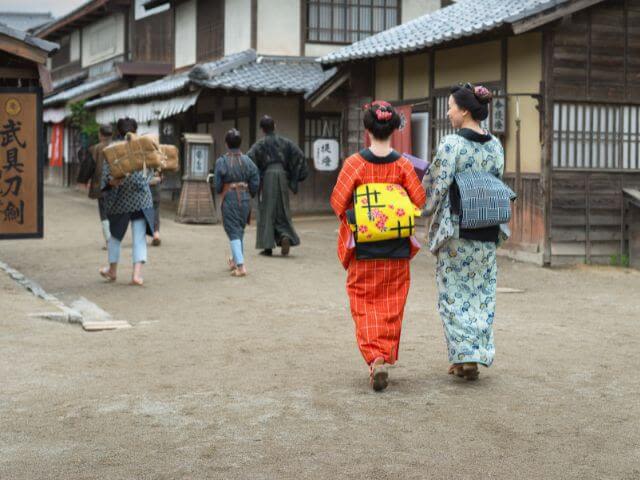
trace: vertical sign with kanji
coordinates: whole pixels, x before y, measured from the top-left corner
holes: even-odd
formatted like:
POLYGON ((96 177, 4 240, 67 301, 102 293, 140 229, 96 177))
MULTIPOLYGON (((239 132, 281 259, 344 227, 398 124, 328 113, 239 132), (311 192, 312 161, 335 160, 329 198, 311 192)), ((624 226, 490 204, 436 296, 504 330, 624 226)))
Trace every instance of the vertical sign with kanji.
POLYGON ((42 97, 41 90, 36 88, 0 88, 0 239, 23 238, 41 238, 43 233, 42 198, 42 190, 43 184, 41 155, 43 143, 41 105, 42 97))
POLYGON ((334 171, 338 169, 339 165, 339 144, 337 140, 333 139, 317 139, 313 145, 314 165, 316 170, 321 171, 334 171))

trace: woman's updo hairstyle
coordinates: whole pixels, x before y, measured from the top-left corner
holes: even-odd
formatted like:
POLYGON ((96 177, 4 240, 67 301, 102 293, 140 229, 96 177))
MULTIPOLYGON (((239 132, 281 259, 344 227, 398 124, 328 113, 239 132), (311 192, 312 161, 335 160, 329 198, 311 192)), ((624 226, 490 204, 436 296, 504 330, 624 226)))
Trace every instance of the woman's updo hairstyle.
POLYGON ((395 130, 399 128, 401 124, 401 120, 399 115, 392 105, 384 101, 375 101, 370 104, 367 104, 363 107, 364 111, 363 125, 377 140, 385 140, 390 137, 395 130))
POLYGON ((228 130, 225 136, 225 143, 229 149, 236 149, 240 147, 242 139, 240 133, 237 129, 233 128, 233 129, 228 130))
POLYGON ((492 93, 485 86, 475 86, 469 83, 452 87, 451 93, 457 106, 462 109, 469 111, 473 119, 479 122, 486 120, 489 113, 488 105, 492 101, 493 97, 492 93))

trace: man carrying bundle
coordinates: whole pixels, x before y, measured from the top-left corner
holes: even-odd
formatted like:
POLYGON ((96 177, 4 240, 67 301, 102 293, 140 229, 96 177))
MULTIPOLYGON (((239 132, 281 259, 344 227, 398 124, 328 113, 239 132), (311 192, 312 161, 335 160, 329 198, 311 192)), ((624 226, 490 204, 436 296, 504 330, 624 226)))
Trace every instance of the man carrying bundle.
MULTIPOLYGON (((111 165, 105 161, 102 174, 101 188, 105 193, 105 208, 109 220, 111 237, 108 243, 108 258, 109 266, 99 270, 100 275, 107 281, 112 282, 116 280, 122 240, 131 222, 132 230, 132 257, 133 269, 131 285, 143 286, 142 268, 147 260, 147 247, 145 235, 153 236, 154 214, 152 196, 149 186, 149 178, 144 176, 143 171, 136 171, 122 178, 115 178, 112 174, 111 165)), ((120 138, 125 138, 127 133, 137 133, 137 123, 134 119, 124 118, 116 122, 120 138)), ((149 169, 148 174, 153 173, 149 169)))
POLYGON ((271 256, 274 246, 280 246, 283 257, 288 255, 291 247, 300 245, 300 240, 292 224, 289 201, 289 189, 296 195, 299 183, 305 180, 308 175, 308 166, 304 155, 300 148, 292 141, 276 134, 274 120, 269 116, 265 115, 260 122, 260 127, 264 134, 263 138, 254 144, 247 154, 259 168, 262 185, 259 198, 256 248, 261 249, 261 255, 271 256))

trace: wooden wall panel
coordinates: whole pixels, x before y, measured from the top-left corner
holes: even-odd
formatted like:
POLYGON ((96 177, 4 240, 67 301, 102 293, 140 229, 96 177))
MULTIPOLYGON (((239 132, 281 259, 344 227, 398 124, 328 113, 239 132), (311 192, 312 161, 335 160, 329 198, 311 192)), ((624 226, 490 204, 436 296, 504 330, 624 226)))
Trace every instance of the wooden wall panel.
POLYGON ((513 174, 505 175, 505 180, 518 194, 518 198, 514 205, 513 215, 512 220, 509 226, 512 234, 507 246, 517 249, 521 249, 535 253, 540 252, 543 246, 544 234, 543 199, 541 190, 540 175, 535 174, 523 175, 520 189, 516 185, 516 180, 513 174))
POLYGON ((557 24, 554 28, 552 67, 556 99, 611 102, 621 102, 630 101, 640 104, 640 2, 636 0, 610 0, 583 11, 579 12, 557 24))
POLYGON ((144 18, 133 23, 132 48, 133 61, 139 62, 174 63, 173 18, 173 9, 144 18))
POLYGON ((626 187, 640 188, 640 173, 564 172, 553 172, 551 219, 552 264, 581 263, 609 263, 612 256, 619 255, 624 248, 623 240, 622 201, 622 189, 626 187))

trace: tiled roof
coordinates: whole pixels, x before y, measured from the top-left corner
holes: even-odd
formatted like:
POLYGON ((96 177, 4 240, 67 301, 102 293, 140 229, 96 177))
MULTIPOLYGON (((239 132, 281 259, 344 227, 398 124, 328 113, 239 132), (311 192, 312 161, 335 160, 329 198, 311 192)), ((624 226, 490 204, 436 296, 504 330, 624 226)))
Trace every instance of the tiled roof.
POLYGON ((18 30, 27 31, 40 27, 50 22, 54 19, 51 13, 38 13, 16 12, 0 12, 0 22, 13 28, 18 30))
POLYGON ((450 41, 487 32, 562 5, 572 0, 459 0, 454 4, 377 34, 346 47, 332 52, 321 58, 320 61, 325 67, 353 60, 386 56, 401 53, 417 51, 450 41))
POLYGON ((52 86, 54 92, 68 86, 76 84, 82 81, 87 78, 89 72, 85 71, 81 71, 63 78, 53 81, 52 86))
POLYGON ((45 98, 43 105, 47 107, 59 104, 63 104, 81 97, 92 92, 108 87, 122 80, 119 74, 110 74, 103 77, 90 80, 77 86, 45 98))
POLYGON ((253 61, 220 75, 216 75, 207 80, 193 81, 197 84, 207 88, 228 90, 244 92, 291 94, 305 94, 334 74, 336 71, 323 72, 319 64, 314 60, 309 58, 289 57, 262 56, 253 61))
POLYGON ((190 71, 180 73, 167 76, 155 81, 109 95, 87 102, 86 107, 91 108, 112 104, 123 103, 160 97, 171 95, 186 90, 190 82, 190 77, 205 79, 224 71, 237 65, 240 65, 255 59, 255 52, 251 51, 245 51, 235 54, 229 55, 218 60, 196 66, 190 71))
POLYGON ((91 108, 102 105, 120 103, 154 97, 158 97, 172 94, 185 89, 188 84, 188 71, 183 73, 167 76, 155 81, 138 86, 130 89, 124 90, 90 101, 85 104, 86 108, 91 108))
POLYGON ((39 49, 51 55, 52 54, 59 49, 59 45, 33 36, 26 32, 13 28, 2 23, 0 23, 0 35, 5 35, 17 40, 21 41, 31 46, 39 49))

